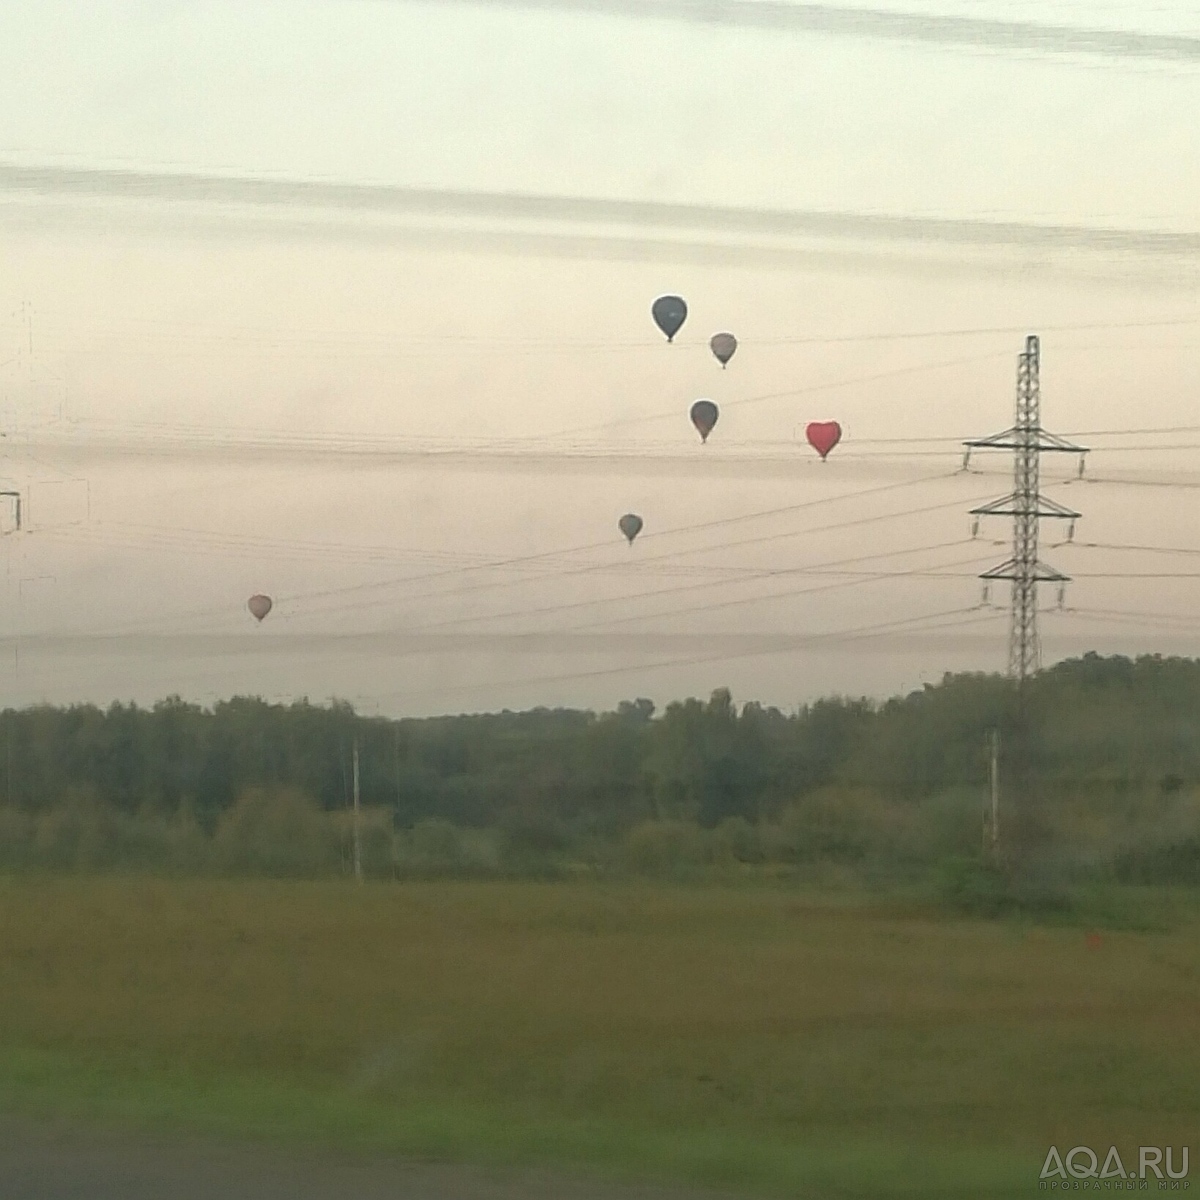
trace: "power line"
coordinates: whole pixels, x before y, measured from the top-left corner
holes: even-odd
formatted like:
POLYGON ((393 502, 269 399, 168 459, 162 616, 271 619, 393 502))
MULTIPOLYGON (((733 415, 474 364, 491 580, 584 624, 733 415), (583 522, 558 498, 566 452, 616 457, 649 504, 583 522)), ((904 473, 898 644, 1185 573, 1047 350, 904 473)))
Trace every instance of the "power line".
MULTIPOLYGON (((743 578, 712 580, 680 585, 617 597, 594 598, 535 608, 524 608, 498 613, 452 618, 421 626, 425 630, 441 629, 455 625, 502 620, 514 617, 537 617, 579 609, 611 605, 658 597, 771 579, 822 573, 841 566, 962 545, 971 539, 958 539, 954 541, 843 558, 806 567, 760 569, 743 578)), ((654 615, 673 615, 698 610, 692 608, 654 615)), ((884 573, 885 577, 895 578, 908 573, 902 571, 884 573)), ((736 604, 752 602, 764 597, 754 597, 731 602, 736 604)), ((718 604, 700 607, 705 611, 710 607, 723 607, 718 604)), ((826 531, 818 529, 805 532, 813 534, 826 531)), ((846 528, 842 525, 831 528, 846 528)))
MULTIPOLYGON (((221 654, 236 656, 276 655, 285 657, 303 653, 434 655, 466 653, 585 654, 679 650, 702 650, 727 654, 803 651, 809 647, 813 636, 786 631, 767 631, 758 633, 638 631, 616 633, 575 631, 432 633, 397 630, 380 630, 361 633, 338 632, 274 634, 260 638, 253 633, 134 636, 36 635, 20 638, 22 650, 35 654, 86 654, 98 652, 157 658, 170 653, 204 657, 221 654)), ((0 650, 12 646, 18 639, 0 636, 0 650)))
MULTIPOLYGON (((672 537, 782 516, 787 516, 847 500, 880 495, 927 483, 952 478, 943 473, 917 480, 888 484, 751 513, 722 518, 664 530, 643 532, 639 537, 639 544, 661 538, 672 537)), ((471 571, 530 563, 613 546, 611 539, 602 542, 595 542, 565 550, 539 552, 470 567, 397 580, 378 582, 280 597, 286 604, 299 599, 309 600, 340 596, 445 577, 471 571)), ((782 536, 799 536, 803 531, 782 535, 770 535, 772 539, 782 536)), ((732 545, 752 544, 755 538, 732 545)), ((489 582, 480 586, 491 587, 498 586, 489 582)), ((674 553, 683 554, 697 552, 689 550, 674 553)), ((413 599, 430 598, 424 594, 413 599)))
MULTIPOLYGON (((778 392, 726 401, 723 407, 728 409, 775 400, 814 394, 930 370, 944 369, 987 361, 1006 356, 1002 352, 972 356, 968 358, 932 363, 925 363, 778 392)), ((617 419, 558 432, 555 436, 567 436, 666 419, 676 419, 679 414, 678 409, 668 412, 617 419)))
POLYGON ((218 174, 31 166, 0 161, 0 190, 18 194, 163 202, 183 201, 213 204, 313 209, 409 216, 579 223, 586 225, 652 226, 656 228, 758 236, 809 237, 986 247, 1093 250, 1191 258, 1200 253, 1200 233, 954 218, 910 217, 851 211, 782 210, 614 199, 426 189, 377 184, 326 183, 313 180, 239 177, 218 174))
POLYGON ((1085 437, 1151 435, 1175 433, 1193 433, 1200 432, 1200 426, 1194 425, 1184 426, 1150 427, 1135 429, 1070 431, 1070 436, 1085 437))
POLYGON ((1189 490, 1200 488, 1200 481, 1192 482, 1180 480, 1162 480, 1142 479, 1130 477, 1122 478, 1107 476, 1099 476, 1089 475, 1079 482, 1089 486, 1107 485, 1162 488, 1175 488, 1189 490))
POLYGON ((1125 610, 1116 610, 1070 607, 1059 611, 1067 615, 1078 616, 1085 619, 1139 622, 1144 626, 1148 623, 1163 624, 1169 625, 1174 624, 1184 629, 1200 629, 1193 619, 1179 614, 1147 613, 1130 612, 1125 610))
POLYGON ((1076 540, 1057 544, 1063 547, 1067 546, 1085 549, 1098 549, 1110 551, 1148 553, 1191 556, 1200 555, 1200 548, 1187 548, 1093 542, 1083 542, 1076 540))
MULTIPOLYGON (((398 549, 390 554, 383 550, 363 549, 363 553, 355 555, 353 547, 341 547, 331 544, 328 551, 303 543, 294 546, 285 540, 256 539, 236 540, 209 539, 197 530, 174 533, 164 528, 154 534, 146 534, 137 526, 124 527, 101 523, 79 529, 47 529, 40 535, 51 539, 76 542, 100 540, 125 548, 173 549, 192 554, 199 548, 219 553, 224 551, 262 561, 264 550, 272 551, 284 558, 315 559, 326 562, 340 558, 353 563, 390 563, 405 555, 435 563, 460 560, 469 566, 489 563, 489 558, 481 554, 427 552, 398 549)), ((624 561, 608 560, 569 564, 572 571, 577 567, 605 574, 719 578, 732 582, 759 576, 762 568, 714 564, 690 564, 671 562, 675 555, 667 555, 660 561, 629 558, 624 561)), ((536 566, 526 578, 511 580, 513 586, 554 576, 554 571, 538 570, 536 566)))
MULTIPOLYGON (((583 608, 611 605, 782 577, 826 574, 849 575, 848 579, 808 589, 761 594, 724 602, 709 603, 653 614, 655 618, 743 605, 785 597, 842 589, 887 579, 892 580, 909 577, 948 578, 962 577, 942 569, 915 568, 887 571, 844 571, 849 565, 902 555, 916 554, 966 544, 973 539, 959 540, 838 559, 805 567, 770 569, 749 568, 722 578, 606 598, 561 603, 533 608, 527 606, 506 612, 462 617, 408 628, 406 633, 429 632, 457 625, 519 617, 535 617, 583 608)), ((792 531, 712 546, 677 551, 660 558, 670 558, 801 536, 809 536, 958 507, 961 502, 951 501, 916 509, 877 515, 806 530, 792 531)), ((320 615, 377 607, 396 602, 386 598, 318 610, 320 615)), ((603 569, 610 564, 590 564, 554 573, 555 578, 603 569)), ((530 581, 524 579, 481 584, 467 590, 512 586, 530 581)), ((609 618, 574 628, 587 629, 599 624, 625 623, 634 618, 609 618)), ((422 599, 456 596, 462 593, 442 593, 405 598, 405 602, 422 599)), ((946 568, 979 561, 979 554, 947 564, 946 568)))
POLYGON ((191 553, 199 548, 207 551, 249 557, 261 562, 265 552, 286 559, 392 564, 408 559, 430 564, 464 562, 472 565, 488 561, 487 555, 412 548, 313 542, 232 534, 224 535, 211 531, 127 523, 98 521, 79 528, 46 528, 38 531, 38 536, 55 540, 102 542, 129 548, 175 548, 191 553))
MULTIPOLYGON (((507 569, 568 558, 572 555, 613 547, 613 538, 602 541, 485 561, 431 572, 277 597, 280 604, 335 598, 409 586, 415 583, 455 578, 478 571, 507 569)), ((699 532, 788 515, 845 501, 886 494, 930 482, 951 479, 953 475, 938 474, 920 479, 882 485, 746 514, 741 514, 664 530, 644 532, 640 538, 641 542, 699 532)), ((152 629, 181 620, 191 621, 224 616, 232 612, 231 605, 209 607, 160 619, 150 618, 116 627, 133 632, 152 629)), ((407 598, 411 600, 445 597, 443 592, 407 598)), ((484 581, 479 587, 508 586, 494 581, 484 581)), ((366 605, 395 602, 386 598, 366 605)), ((799 536, 798 532, 774 536, 799 536)), ((325 613, 345 610, 326 608, 325 613)), ((286 612, 277 615, 286 618, 286 612)))
MULTIPOLYGON (((49 440, 38 443, 41 447, 91 459, 125 457, 140 460, 179 458, 207 458, 226 466, 236 459, 249 462, 320 460, 328 466, 340 462, 351 469, 371 469, 400 465, 479 472, 493 470, 527 473, 570 474, 593 471, 666 476, 700 471, 712 476, 776 477, 779 473, 821 466, 799 455, 803 448, 798 441, 750 443, 680 450, 648 446, 637 450, 539 446, 532 438, 529 445, 463 443, 457 446, 427 447, 397 445, 385 442, 328 444, 281 440, 272 443, 201 440, 192 441, 139 439, 131 442, 83 443, 49 440), (777 452, 759 450, 756 446, 770 447, 777 452)), ((838 460, 846 463, 915 464, 957 458, 952 438, 879 439, 859 439, 839 452, 838 460), (937 443, 944 448, 922 450, 914 447, 937 443)), ((1190 453, 1200 449, 1200 443, 1165 445, 1099 446, 1107 455, 1190 453)), ((609 427, 670 419, 682 423, 679 412, 612 421, 609 427)), ((13 457, 26 457, 23 442, 11 442, 13 457)), ((1123 482, 1119 477, 1106 476, 1102 482, 1123 482)))
MULTIPOLYGON (((552 677, 573 680, 596 675, 630 673, 659 666, 683 666, 700 662, 727 661, 770 654, 797 653, 824 646, 838 646, 843 652, 867 641, 902 648, 934 635, 943 649, 954 639, 946 631, 994 620, 997 614, 976 609, 959 610, 968 615, 958 620, 943 620, 921 626, 916 623, 933 621, 938 613, 898 622, 896 628, 846 634, 804 635, 788 634, 764 635, 764 641, 752 641, 753 635, 734 635, 732 643, 725 642, 721 635, 697 635, 696 640, 724 648, 714 654, 671 660, 665 664, 648 664, 552 677), (901 626, 914 626, 907 631, 901 626)), ((516 648, 553 653, 610 653, 616 650, 649 649, 659 635, 621 635, 620 643, 612 641, 610 635, 599 635, 604 641, 573 642, 554 644, 547 641, 541 647, 504 636, 490 642, 490 649, 503 652, 516 648)), ((452 635, 457 645, 429 644, 427 635, 384 634, 392 653, 417 654, 460 649, 488 649, 479 641, 489 635, 452 635)), ((239 634, 234 652, 240 657, 277 650, 287 657, 296 656, 295 639, 272 636, 262 639, 239 634)), ((356 648, 354 641, 347 645, 320 634, 311 644, 316 653, 324 647, 340 655, 356 648)), ((208 661, 221 647, 210 638, 195 642, 192 657, 208 661)), ((188 685, 228 678, 228 670, 197 672, 188 670, 188 685)), ((166 668, 164 658, 150 653, 150 662, 163 665, 171 688, 178 690, 177 668, 166 668)), ((287 704, 295 695, 257 692, 265 698, 287 704)), ((364 652, 378 653, 385 643, 356 643, 364 652)), ((211 692, 202 695, 214 703, 227 697, 211 692)), ((537 679, 500 681, 517 684, 545 682, 537 679)), ((33 673, 44 678, 46 664, 43 660, 33 673)), ((492 684, 468 685, 471 690, 484 690, 492 684)), ((370 697, 373 706, 386 697, 370 697)))
MULTIPOLYGON (((729 661, 777 651, 764 650, 735 655, 719 653, 704 656, 664 660, 656 662, 515 680, 504 680, 505 685, 522 687, 555 682, 574 682, 579 680, 722 661, 729 661)), ((887 622, 844 631, 812 635, 808 645, 834 644, 893 631, 901 627, 948 617, 979 613, 978 606, 887 622)), ((382 700, 401 700, 421 697, 465 693, 493 687, 498 685, 473 683, 431 690, 392 693, 378 698, 382 700)), ((994 613, 974 616, 954 624, 964 624, 994 618, 994 613)))
MULTIPOLYGON (((607 560, 564 564, 563 568, 538 571, 526 577, 500 582, 490 581, 477 587, 490 589, 512 586, 586 572, 622 575, 661 575, 707 579, 706 587, 767 577, 788 570, 714 564, 688 564, 671 561, 687 555, 708 553, 715 549, 738 548, 747 542, 735 541, 675 552, 652 559, 607 560)), ((290 557, 289 543, 254 539, 244 544, 233 540, 228 547, 218 540, 210 541, 181 531, 178 535, 155 538, 107 536, 109 543, 134 548, 177 548, 192 554, 198 546, 219 552, 225 549, 261 560, 263 549, 278 548, 283 557, 290 557)), ((789 531, 749 542, 815 535, 823 532, 956 507, 957 501, 800 531, 789 531)), ((95 537, 91 527, 81 529, 48 529, 41 535, 54 540, 93 541, 95 537)), ((414 556, 444 561, 460 557, 473 560, 468 567, 487 562, 477 555, 427 554, 410 551, 414 556)), ((302 544, 297 550, 301 559, 311 554, 324 562, 339 556, 334 552, 314 551, 302 544)), ((389 562, 387 557, 371 553, 364 557, 347 559, 356 562, 389 562)), ((453 592, 438 592, 438 596, 458 595, 453 592)), ((102 525, 100 532, 102 539, 108 531, 102 525)))
POLYGON ((1184 452, 1193 452, 1200 449, 1200 443, 1183 443, 1178 442, 1167 444, 1148 444, 1108 445, 1101 448, 1106 454, 1184 452))
MULTIPOLYGON (((635 341, 538 338, 519 335, 421 334, 406 331, 402 337, 294 330, 250 330, 240 324, 238 333, 198 330, 198 322, 187 322, 174 331, 148 332, 139 327, 134 334, 140 343, 149 337, 255 345, 259 348, 285 345, 288 355, 325 346, 381 352, 417 345, 442 346, 448 344, 459 350, 472 346, 491 351, 517 352, 552 351, 568 352, 634 350, 658 353, 660 348, 654 340, 646 337, 635 341)), ((985 326, 942 329, 811 336, 739 337, 739 345, 744 353, 757 347, 842 345, 1005 335, 1024 332, 1024 326, 985 326)), ((1042 326, 1044 332, 1077 332, 1184 327, 1200 325, 1200 316, 1146 321, 1105 321, 1042 326)), ((674 339, 678 346, 707 350, 707 339, 678 336, 674 339)), ((112 339, 128 334, 127 330, 110 328, 96 331, 92 336, 112 339)), ((146 320, 140 324, 163 325, 171 322, 146 320)))
MULTIPOLYGON (((810 530, 792 530, 706 546, 690 548, 674 551, 651 560, 651 564, 694 554, 710 553, 716 550, 741 549, 751 545, 757 545, 890 520, 956 507, 959 502, 947 502, 925 508, 878 515, 810 530)), ((385 597, 316 610, 319 615, 358 610, 393 603, 394 599, 385 597)), ((469 591, 492 590, 527 583, 527 579, 503 581, 488 581, 455 590, 453 594, 456 598, 469 591)), ((590 565, 553 570, 554 579, 591 573, 594 568, 590 565)), ((446 592, 437 592, 405 597, 407 603, 424 599, 448 598, 446 592)), ((523 608, 513 615, 528 615, 529 609, 523 608)), ((721 580, 719 584, 742 581, 721 580)), ((673 592, 680 589, 671 588, 659 590, 673 592)))
MULTIPOLYGON (((1184 34, 1161 34, 1127 30, 1097 29, 952 15, 868 9, 829 4, 800 3, 789 0, 486 0, 482 7, 535 10, 644 19, 680 20, 718 27, 747 28, 875 40, 887 40, 1006 52, 1095 57, 1117 60, 1146 60, 1190 65, 1200 61, 1200 38, 1184 34)), ((481 0, 456 0, 478 8, 481 0)))
MULTIPOLYGON (((724 601, 711 602, 652 614, 600 620, 585 626, 572 627, 578 629, 629 623, 637 620, 672 618, 696 612, 706 613, 721 609, 846 589, 885 580, 892 581, 907 578, 973 578, 973 571, 955 575, 945 571, 932 571, 920 568, 873 572, 855 572, 852 578, 801 590, 794 588, 724 601)), ((977 554, 945 565, 947 566, 978 564, 983 556, 977 554)), ((822 573, 814 570, 812 574, 822 573)))
MULTIPOLYGON (((1006 352, 993 352, 953 360, 922 363, 776 392, 727 400, 721 406, 727 410, 782 399, 786 399, 896 378, 911 374, 975 364, 1005 357, 1006 352)), ((272 433, 268 437, 277 446, 289 446, 299 453, 338 448, 350 453, 401 454, 394 440, 381 443, 378 439, 349 438, 345 435, 295 435, 272 433)), ((677 407, 669 411, 613 419, 537 436, 537 442, 664 420, 682 420, 681 410, 677 407)), ((210 435, 202 439, 192 438, 192 444, 201 444, 226 456, 230 450, 241 449, 245 452, 261 452, 268 447, 261 436, 236 442, 224 437, 210 435)), ((83 447, 95 451, 121 449, 119 445, 103 446, 90 436, 83 447)), ((177 450, 187 448, 188 442, 181 438, 156 444, 165 450, 173 446, 177 450)), ((142 453, 156 445, 147 439, 130 447, 142 453)), ((149 428, 186 429, 190 427, 142 423, 141 427, 149 428)), ((531 439, 506 439, 507 446, 528 445, 531 439)), ((72 443, 67 439, 47 443, 60 448, 72 448, 72 443)), ((425 451, 426 456, 435 457, 436 451, 425 451)), ((601 457, 614 458, 613 451, 601 457)))
POLYGON ((1158 580, 1171 579, 1183 579, 1200 578, 1200 572, 1081 572, 1076 574, 1075 578, 1082 579, 1121 579, 1125 580, 1142 579, 1158 580))

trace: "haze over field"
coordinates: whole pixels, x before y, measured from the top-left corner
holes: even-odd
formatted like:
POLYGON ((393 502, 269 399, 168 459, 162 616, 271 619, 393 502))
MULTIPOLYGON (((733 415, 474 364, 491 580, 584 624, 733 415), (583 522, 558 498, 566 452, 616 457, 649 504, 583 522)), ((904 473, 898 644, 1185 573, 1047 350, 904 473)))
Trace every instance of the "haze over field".
POLYGON ((1047 660, 1084 650, 1196 652, 1200 551, 1190 505, 1200 483, 1200 73, 1200 22, 1191 4, 765 5, 691 4, 115 3, 13 5, 0 16, 0 389, 3 489, 22 493, 24 529, 0 540, 8 584, 0 660, 6 704, 253 694, 349 698, 368 711, 404 714, 706 694, 717 686, 785 707, 831 691, 884 694, 960 669, 1004 666, 1005 614, 980 608, 979 572, 1007 557, 1003 521, 972 534, 967 509, 1007 491, 1008 462, 992 456, 960 476, 961 441, 1010 424, 1016 358, 1027 332, 1042 335, 1044 424, 1093 448, 1082 483, 1073 460, 1046 464, 1048 494, 1084 512, 1073 544, 1044 554, 1076 580, 1042 627, 1047 660), (650 323, 650 302, 665 291, 688 298, 690 319, 671 347, 650 323), (846 438, 823 465, 801 440, 805 422, 840 420, 846 438), (722 418, 703 447, 686 417, 698 396, 717 401, 722 418), (706 349, 719 328, 737 333, 739 352, 723 372, 706 349), (277 601, 261 628, 244 609, 255 591, 277 601), (631 548, 615 524, 630 510, 646 522, 631 548))

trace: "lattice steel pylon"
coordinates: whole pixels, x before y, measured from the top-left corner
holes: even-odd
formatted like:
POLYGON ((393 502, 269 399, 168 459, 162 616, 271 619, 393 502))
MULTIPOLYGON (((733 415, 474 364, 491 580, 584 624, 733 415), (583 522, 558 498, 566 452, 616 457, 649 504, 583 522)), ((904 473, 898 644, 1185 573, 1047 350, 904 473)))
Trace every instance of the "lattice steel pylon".
POLYGON ((1013 490, 1010 495, 971 510, 977 521, 984 516, 1007 516, 1012 518, 1012 557, 980 576, 985 581, 1011 580, 1012 593, 1008 673, 1020 685, 1040 668, 1037 583, 1058 582, 1060 590, 1070 577, 1039 560, 1039 525, 1043 517, 1070 521, 1068 540, 1073 536, 1075 521, 1082 515, 1040 494, 1040 454, 1047 452, 1073 453, 1080 456, 1079 472, 1081 476, 1087 449, 1042 430, 1040 422, 1040 345, 1037 336, 1029 336, 1019 357, 1015 423, 1011 428, 989 437, 965 442, 964 469, 968 467, 972 449, 1010 449, 1013 453, 1013 490))

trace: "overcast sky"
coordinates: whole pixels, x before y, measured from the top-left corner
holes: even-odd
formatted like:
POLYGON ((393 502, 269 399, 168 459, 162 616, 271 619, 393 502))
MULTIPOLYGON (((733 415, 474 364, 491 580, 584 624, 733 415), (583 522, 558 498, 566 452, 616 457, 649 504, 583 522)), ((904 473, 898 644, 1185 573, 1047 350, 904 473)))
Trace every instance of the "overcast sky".
MULTIPOLYGON (((984 522, 974 541, 967 509, 1007 491, 1009 463, 994 455, 961 475, 961 441, 1011 424, 1016 359, 1027 332, 1042 336, 1044 425, 1092 448, 1082 483, 1073 457, 1046 463, 1046 493, 1083 513, 1072 544, 1042 555, 1075 579, 1043 625, 1046 661, 1088 649, 1195 653, 1200 645, 1200 466, 1200 14, 1193 3, 877 3, 850 7, 671 0, 467 4, 366 0, 39 4, 0 9, 0 405, 3 490, 20 493, 24 528, 0 539, 6 573, 0 702, 342 695, 368 711, 409 714, 685 696, 731 685, 736 697, 790 706, 829 692, 886 695, 956 670, 1004 668, 1006 615, 980 605, 979 572, 1007 557, 1004 522, 984 522), (690 320, 670 347, 651 325, 649 304, 664 291, 686 295, 690 320), (840 420, 845 440, 822 464, 802 441, 805 423, 840 420), (686 420, 696 397, 716 399, 722 418, 706 446, 686 420), (742 343, 726 372, 708 354, 707 337, 726 328, 742 343), (255 591, 277 600, 261 627, 244 608, 255 591), (646 522, 631 548, 615 525, 630 510, 646 522)), ((0 497, 3 528, 14 527, 15 498, 0 497)))

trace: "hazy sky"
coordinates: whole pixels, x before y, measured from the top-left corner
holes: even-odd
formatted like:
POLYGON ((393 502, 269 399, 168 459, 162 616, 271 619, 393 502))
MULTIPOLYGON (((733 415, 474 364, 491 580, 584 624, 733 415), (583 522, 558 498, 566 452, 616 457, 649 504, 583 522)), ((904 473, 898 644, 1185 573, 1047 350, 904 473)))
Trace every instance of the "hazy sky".
POLYGON ((973 542, 967 509, 1006 491, 1008 463, 996 456, 962 476, 960 441, 1010 424, 1016 359, 1026 332, 1042 335, 1044 424, 1093 447, 1083 483, 1072 460, 1046 464, 1048 493, 1083 512, 1074 544, 1043 555, 1076 579, 1042 626, 1047 660, 1086 649, 1197 652, 1200 542, 1191 508, 1200 491, 1200 13, 1192 3, 878 3, 850 7, 663 0, 486 5, 369 0, 68 4, 43 1, 0 9, 0 386, 5 489, 21 493, 25 530, 0 539, 7 574, 0 703, 230 695, 349 697, 368 711, 422 713, 704 694, 717 686, 787 707, 828 691, 885 694, 955 669, 1004 667, 1005 614, 980 608, 978 572, 1006 558, 1004 523, 986 521, 973 542), (692 306, 683 334, 668 347, 648 318, 654 296, 677 290, 692 306), (824 465, 802 443, 805 422, 839 419, 845 440, 824 465), (703 447, 685 416, 698 396, 722 405, 719 427, 703 447), (727 327, 742 343, 727 372, 706 351, 707 336, 727 327), (643 515, 645 531, 630 549, 615 527, 626 510, 643 515), (244 608, 257 590, 278 601, 260 628, 244 608))

